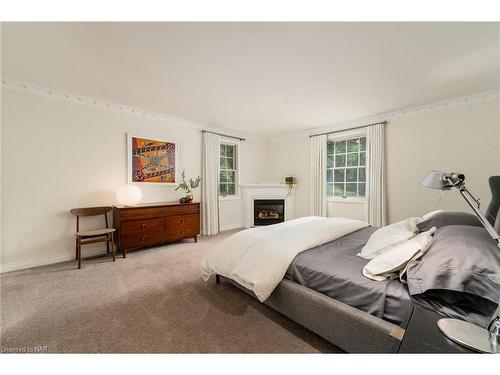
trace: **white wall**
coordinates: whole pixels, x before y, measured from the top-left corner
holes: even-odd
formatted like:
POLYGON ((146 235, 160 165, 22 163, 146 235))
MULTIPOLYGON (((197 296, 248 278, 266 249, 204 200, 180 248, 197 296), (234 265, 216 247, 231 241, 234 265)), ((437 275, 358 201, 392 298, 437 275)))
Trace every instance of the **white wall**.
MULTIPOLYGON (((115 193, 118 187, 126 182, 126 132, 177 139, 179 143, 179 168, 185 168, 187 176, 197 176, 201 174, 201 133, 198 129, 162 122, 133 115, 6 89, 2 89, 2 106, 1 171, 2 175, 1 198, 2 212, 1 263, 4 270, 70 259, 74 256, 74 234, 75 218, 69 214, 69 208, 116 204, 115 193)), ((266 144, 248 140, 242 143, 241 164, 242 182, 258 182, 259 167, 255 164, 261 160, 266 144)), ((142 187, 143 202, 174 201, 183 195, 171 187, 142 187)), ((228 202, 223 202, 221 219, 223 223, 241 223, 241 209, 228 202)), ((194 199, 199 199, 199 188, 194 199)), ((99 244, 95 248, 103 249, 99 244)))
MULTIPOLYGON (((185 168, 189 177, 201 174, 201 132, 196 129, 96 107, 82 105, 2 88, 1 169, 1 258, 2 270, 25 267, 69 259, 74 255, 73 233, 75 220, 67 211, 73 207, 115 204, 115 190, 126 181, 126 131, 175 138, 180 142, 180 168, 185 168)), ((438 203, 439 192, 424 189, 417 186, 420 179, 429 169, 458 170, 466 174, 471 189, 487 204, 490 194, 486 181, 489 175, 500 174, 500 100, 466 105, 392 120, 387 129, 387 160, 388 210, 390 222, 439 208, 468 210, 458 193, 449 192, 438 203)), ((310 215, 310 182, 309 137, 299 137, 287 141, 264 143, 248 140, 241 143, 240 155, 241 171, 240 182, 282 181, 285 176, 295 176, 298 184, 296 191, 296 217, 310 215)), ((221 202, 221 228, 226 229, 242 226, 241 200, 221 202)), ((328 216, 342 216, 363 219, 365 215, 365 204, 328 202, 328 216)), ((143 187, 143 202, 175 201, 183 194, 170 187, 143 187)), ((199 199, 199 189, 194 198, 199 199)))
MULTIPOLYGON (((470 104, 408 117, 397 118, 391 121, 387 127, 386 141, 387 147, 388 222, 394 222, 410 216, 416 216, 438 208, 462 210, 469 210, 457 192, 447 192, 439 202, 439 192, 422 188, 417 185, 425 173, 432 169, 447 171, 457 170, 466 174, 468 185, 474 193, 480 196, 484 205, 489 202, 490 196, 487 179, 490 175, 500 174, 500 100, 480 103, 470 104)), ((310 182, 309 161, 310 146, 308 137, 304 137, 269 144, 269 158, 273 163, 273 168, 268 171, 268 179, 279 179, 288 174, 292 174, 297 178, 299 186, 297 190, 297 217, 310 215, 309 186, 310 182)), ((365 217, 365 205, 357 203, 328 202, 328 215, 349 217, 359 219, 365 217)))
POLYGON ((466 175, 468 188, 480 197, 485 209, 491 197, 487 180, 489 176, 500 174, 500 160, 497 156, 500 148, 500 101, 492 101, 456 107, 448 109, 395 120, 388 125, 386 138, 387 147, 388 195, 389 199, 388 214, 391 222, 438 208, 447 209, 470 210, 458 192, 446 192, 439 202, 440 191, 421 188, 418 184, 425 173, 431 169, 446 171, 460 171, 466 175))
POLYGON ((288 176, 296 177, 297 186, 296 188, 295 217, 310 216, 310 150, 308 137, 301 137, 282 142, 270 142, 268 145, 268 156, 269 164, 267 170, 267 181, 284 182, 284 178, 288 176))

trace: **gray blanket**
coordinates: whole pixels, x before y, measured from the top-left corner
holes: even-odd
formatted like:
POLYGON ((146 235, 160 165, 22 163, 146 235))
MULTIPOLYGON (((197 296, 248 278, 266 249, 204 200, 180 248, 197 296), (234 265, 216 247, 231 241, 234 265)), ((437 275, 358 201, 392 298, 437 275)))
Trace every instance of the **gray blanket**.
POLYGON ((437 312, 445 316, 460 318, 484 326, 495 307, 480 299, 462 295, 454 295, 444 292, 436 296, 410 296, 406 284, 397 280, 374 281, 362 276, 361 269, 369 261, 356 256, 372 234, 378 228, 365 228, 328 243, 305 251, 296 256, 286 273, 285 277, 304 286, 373 315, 405 328, 411 316, 415 304, 437 312))

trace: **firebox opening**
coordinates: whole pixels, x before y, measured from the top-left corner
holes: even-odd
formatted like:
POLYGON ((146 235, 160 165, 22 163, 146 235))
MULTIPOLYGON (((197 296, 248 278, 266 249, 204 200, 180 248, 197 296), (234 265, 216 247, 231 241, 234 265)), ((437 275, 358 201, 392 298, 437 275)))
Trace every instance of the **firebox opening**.
POLYGON ((254 225, 269 225, 279 223, 284 221, 285 202, 284 199, 259 199, 254 201, 254 225))

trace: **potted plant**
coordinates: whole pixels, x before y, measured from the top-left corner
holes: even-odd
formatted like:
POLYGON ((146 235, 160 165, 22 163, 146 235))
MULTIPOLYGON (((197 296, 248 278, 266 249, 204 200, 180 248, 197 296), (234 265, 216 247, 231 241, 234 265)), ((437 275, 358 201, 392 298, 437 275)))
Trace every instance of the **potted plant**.
POLYGON ((185 192, 185 196, 179 199, 179 203, 191 203, 193 200, 192 189, 194 189, 198 187, 201 180, 200 176, 196 177, 195 181, 194 179, 190 178, 188 183, 186 180, 185 175, 185 170, 183 170, 181 177, 182 177, 182 181, 179 185, 175 190, 181 189, 185 192))
POLYGON ((292 194, 296 185, 296 181, 295 177, 289 176, 287 177, 285 177, 285 184, 288 185, 288 190, 287 197, 290 197, 292 194))

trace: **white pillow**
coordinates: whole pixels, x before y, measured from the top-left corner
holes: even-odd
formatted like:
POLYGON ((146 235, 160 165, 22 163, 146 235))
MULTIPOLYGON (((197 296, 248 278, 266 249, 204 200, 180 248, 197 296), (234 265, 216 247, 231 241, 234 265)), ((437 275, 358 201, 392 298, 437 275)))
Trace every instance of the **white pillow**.
POLYGON ((393 247, 389 250, 379 255, 373 259, 363 268, 362 272, 365 277, 378 281, 380 281, 393 276, 399 271, 401 277, 404 272, 409 261, 420 257, 426 252, 432 240, 432 234, 436 231, 436 227, 432 227, 429 231, 423 232, 411 239, 397 246, 393 247))
POLYGON ((432 211, 424 215, 421 220, 423 221, 428 219, 437 214, 438 213, 443 212, 443 210, 441 209, 433 211, 432 211))
POLYGON ((390 225, 382 227, 373 233, 366 244, 358 255, 359 256, 366 259, 372 259, 378 255, 414 237, 418 229, 416 225, 423 219, 417 217, 413 217, 390 225))

